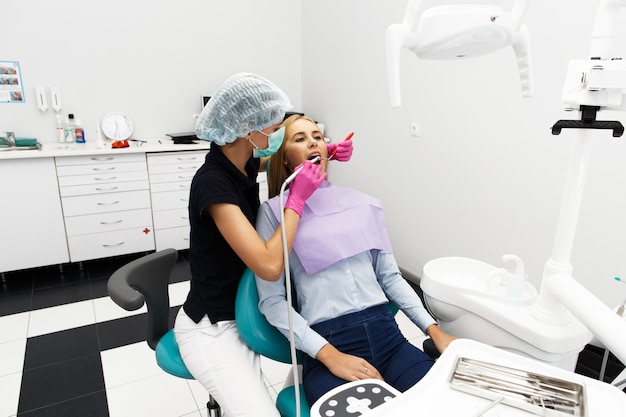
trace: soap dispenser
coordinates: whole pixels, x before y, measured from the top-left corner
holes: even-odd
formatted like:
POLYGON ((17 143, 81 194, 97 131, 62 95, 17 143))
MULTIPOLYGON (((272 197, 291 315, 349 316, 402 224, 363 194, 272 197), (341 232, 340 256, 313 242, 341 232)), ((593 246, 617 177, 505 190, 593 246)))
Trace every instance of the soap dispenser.
POLYGON ((508 272, 505 279, 506 291, 507 297, 519 299, 523 297, 526 278, 526 275, 524 271, 524 266, 522 260, 518 256, 511 254, 502 255, 502 260, 505 262, 513 261, 516 265, 514 272, 508 272))

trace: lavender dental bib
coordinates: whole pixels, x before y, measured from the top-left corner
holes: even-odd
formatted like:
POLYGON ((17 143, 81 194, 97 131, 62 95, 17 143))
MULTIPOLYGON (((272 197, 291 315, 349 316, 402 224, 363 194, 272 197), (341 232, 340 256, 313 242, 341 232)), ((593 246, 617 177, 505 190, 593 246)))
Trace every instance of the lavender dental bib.
MULTIPOLYGON (((326 180, 306 202, 295 239, 293 248, 307 273, 312 275, 326 268, 342 259, 347 258, 368 250, 377 249, 384 253, 392 253, 391 244, 388 237, 382 205, 379 200, 352 189, 335 186, 326 180)), ((279 197, 277 196, 267 201, 279 223, 280 219, 279 197)), ((283 200, 287 201, 288 189, 283 200)))

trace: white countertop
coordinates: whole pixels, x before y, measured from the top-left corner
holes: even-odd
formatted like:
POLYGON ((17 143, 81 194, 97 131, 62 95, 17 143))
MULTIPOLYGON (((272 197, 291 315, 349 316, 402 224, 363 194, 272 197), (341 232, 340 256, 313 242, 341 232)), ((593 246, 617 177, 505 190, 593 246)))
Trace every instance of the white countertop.
POLYGON ((95 142, 88 142, 83 144, 75 143, 58 143, 54 142, 46 143, 42 143, 41 150, 6 150, 0 151, 0 160, 17 159, 41 158, 63 156, 100 155, 132 153, 167 152, 177 151, 206 150, 210 149, 210 142, 207 141, 197 140, 195 144, 174 144, 172 140, 156 140, 148 141, 138 146, 139 142, 129 141, 130 146, 125 148, 111 148, 111 141, 105 141, 105 148, 101 149, 96 148, 95 142))

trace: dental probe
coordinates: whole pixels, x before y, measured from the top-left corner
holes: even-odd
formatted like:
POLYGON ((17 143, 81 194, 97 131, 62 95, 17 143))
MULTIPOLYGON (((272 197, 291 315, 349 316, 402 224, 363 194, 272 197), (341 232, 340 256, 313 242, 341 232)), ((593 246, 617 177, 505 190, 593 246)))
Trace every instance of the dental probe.
MULTIPOLYGON (((331 160, 335 155, 337 151, 337 148, 334 149, 332 153, 327 159, 327 160, 331 160)), ((342 141, 346 141, 351 139, 354 134, 354 132, 352 132, 347 135, 347 137, 342 141)))

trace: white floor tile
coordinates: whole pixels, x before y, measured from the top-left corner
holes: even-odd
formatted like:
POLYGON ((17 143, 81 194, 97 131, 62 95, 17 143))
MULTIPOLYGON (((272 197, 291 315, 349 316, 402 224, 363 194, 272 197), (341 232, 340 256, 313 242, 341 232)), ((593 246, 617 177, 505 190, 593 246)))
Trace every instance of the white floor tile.
POLYGON ((21 373, 23 368, 26 345, 26 339, 22 339, 0 344, 0 376, 3 376, 16 373, 21 373))
POLYGON ((187 297, 188 293, 190 289, 190 281, 184 281, 182 282, 174 283, 169 285, 169 290, 170 306, 178 306, 183 304, 187 297))
POLYGON ((269 385, 274 385, 283 382, 286 378, 288 373, 291 372, 291 364, 287 364, 272 360, 266 357, 261 357, 261 365, 262 371, 269 385))
POLYGON ((191 391, 199 410, 202 410, 202 415, 205 416, 207 415, 206 408, 207 410, 207 404, 209 400, 209 394, 205 389, 198 381, 194 380, 186 380, 187 383, 191 391))
POLYGON ((96 322, 103 322, 148 312, 145 305, 137 310, 132 311, 128 311, 119 306, 109 297, 102 297, 93 300, 96 322))
POLYGON ((183 416, 180 417, 205 417, 206 415, 206 413, 202 414, 198 409, 198 411, 190 413, 191 414, 186 414, 183 416))
POLYGON ((1 343, 23 339, 25 340, 27 336, 28 325, 30 313, 28 312, 0 317, 0 329, 3 329, 0 333, 0 343, 1 343))
POLYGON ((59 306, 31 311, 28 329, 28 337, 36 336, 79 327, 95 323, 95 317, 93 304, 93 300, 88 300, 59 306))
POLYGON ((19 400, 19 393, 21 385, 22 373, 21 372, 0 377, 0 391, 1 395, 0 406, 0 417, 12 417, 17 415, 18 404, 19 400))
POLYGON ((142 341, 133 344, 101 352, 102 366, 106 389, 113 388, 133 382, 160 375, 166 373, 157 365, 155 354, 150 348, 146 342, 142 341))
POLYGON ((420 337, 424 336, 424 333, 405 315, 402 311, 398 311, 395 317, 399 327, 404 336, 409 340, 414 339, 412 338, 420 337))
POLYGON ((107 397, 109 408, 109 417, 159 416, 178 417, 197 412, 199 409, 188 385, 186 380, 163 373, 160 375, 123 385, 107 390, 107 397))

